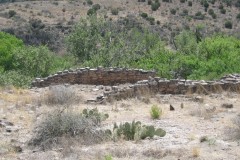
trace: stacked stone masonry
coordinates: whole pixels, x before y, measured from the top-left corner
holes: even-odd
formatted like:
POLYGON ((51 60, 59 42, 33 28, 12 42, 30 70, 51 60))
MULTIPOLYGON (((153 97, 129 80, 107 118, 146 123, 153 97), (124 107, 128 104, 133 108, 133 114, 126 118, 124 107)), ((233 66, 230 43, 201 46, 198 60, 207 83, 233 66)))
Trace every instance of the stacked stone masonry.
POLYGON ((118 100, 128 98, 149 94, 148 95, 159 93, 162 94, 188 94, 197 93, 202 94, 217 93, 225 91, 234 92, 240 92, 240 74, 233 74, 225 76, 219 80, 215 81, 193 80, 178 79, 174 79, 168 80, 164 78, 155 77, 155 71, 147 71, 140 69, 132 69, 110 68, 106 69, 100 68, 95 69, 85 68, 74 70, 68 70, 61 72, 43 79, 37 78, 32 84, 33 87, 44 87, 52 85, 62 84, 66 83, 71 84, 80 84, 101 85, 112 86, 110 90, 109 89, 105 91, 103 97, 109 98, 113 98, 118 100), (130 85, 116 86, 117 84, 131 83, 130 85))
POLYGON ((49 76, 45 78, 37 78, 32 82, 32 86, 35 87, 44 87, 52 85, 62 84, 66 83, 73 84, 80 84, 99 85, 113 85, 129 83, 136 83, 136 82, 141 80, 148 79, 148 77, 155 77, 155 72, 153 71, 146 71, 141 69, 137 69, 107 68, 103 68, 99 67, 96 69, 91 69, 87 67, 88 68, 82 68, 74 70, 69 69, 71 70, 60 71, 56 74, 49 76))

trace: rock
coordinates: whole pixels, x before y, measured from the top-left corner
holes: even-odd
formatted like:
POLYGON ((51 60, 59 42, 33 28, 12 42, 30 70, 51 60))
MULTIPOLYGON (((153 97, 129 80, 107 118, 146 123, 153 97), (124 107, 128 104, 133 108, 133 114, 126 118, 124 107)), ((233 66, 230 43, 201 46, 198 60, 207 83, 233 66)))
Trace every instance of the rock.
POLYGON ((182 102, 181 104, 181 109, 183 109, 184 108, 184 104, 182 102))
POLYGON ((170 103, 170 111, 174 111, 175 109, 170 103))
POLYGON ((225 103, 221 105, 223 108, 233 108, 233 104, 227 103, 225 103))
POLYGON ((204 102, 204 101, 203 97, 199 96, 197 96, 196 98, 195 96, 195 101, 202 103, 204 102))

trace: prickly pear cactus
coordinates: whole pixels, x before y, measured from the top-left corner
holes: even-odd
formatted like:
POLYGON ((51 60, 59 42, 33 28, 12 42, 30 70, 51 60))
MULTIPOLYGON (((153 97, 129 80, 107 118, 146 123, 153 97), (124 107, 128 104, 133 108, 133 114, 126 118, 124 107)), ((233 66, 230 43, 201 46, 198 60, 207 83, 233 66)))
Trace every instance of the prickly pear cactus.
POLYGON ((157 136, 162 137, 164 137, 166 135, 166 131, 162 130, 164 129, 158 128, 157 131, 156 129, 154 134, 157 136))

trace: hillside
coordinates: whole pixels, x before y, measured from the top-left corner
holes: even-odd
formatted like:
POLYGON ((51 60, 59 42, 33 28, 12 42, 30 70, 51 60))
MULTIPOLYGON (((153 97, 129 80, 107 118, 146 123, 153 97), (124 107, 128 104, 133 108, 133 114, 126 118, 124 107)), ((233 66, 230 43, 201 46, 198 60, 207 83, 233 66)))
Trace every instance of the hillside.
POLYGON ((194 31, 201 29, 202 35, 209 35, 215 33, 222 32, 239 37, 240 29, 240 14, 240 4, 239 0, 230 0, 226 1, 220 0, 213 0, 209 1, 205 0, 200 1, 196 0, 191 1, 179 0, 162 0, 164 1, 144 0, 103 0, 99 1, 95 0, 85 0, 57 1, 16 1, 13 3, 3 3, 4 1, 0 4, 0 29, 16 35, 24 39, 29 44, 49 43, 50 47, 58 51, 62 50, 63 36, 66 35, 71 29, 72 25, 79 21, 79 19, 95 12, 100 16, 113 21, 127 18, 130 21, 137 21, 140 25, 144 24, 160 32, 161 39, 172 45, 174 36, 184 29, 190 29, 194 31), (46 36, 39 38, 44 40, 36 40, 30 36, 36 36, 36 35, 29 33, 32 30, 27 29, 32 23, 41 23, 45 28, 46 36), (25 37, 28 32, 29 37, 25 37), (37 22, 36 20, 41 20, 37 22))

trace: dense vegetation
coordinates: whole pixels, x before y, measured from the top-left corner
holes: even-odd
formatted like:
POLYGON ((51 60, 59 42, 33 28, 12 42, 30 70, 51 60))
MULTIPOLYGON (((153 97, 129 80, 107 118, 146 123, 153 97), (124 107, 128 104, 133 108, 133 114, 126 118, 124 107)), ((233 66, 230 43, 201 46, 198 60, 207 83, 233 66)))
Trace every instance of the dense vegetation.
POLYGON ((123 26, 113 21, 108 21, 94 16, 82 20, 75 26, 70 34, 66 38, 66 45, 68 50, 75 58, 69 55, 63 56, 59 56, 53 53, 45 46, 25 46, 21 40, 9 34, 0 32, 0 85, 7 85, 26 86, 35 77, 44 77, 59 70, 72 67, 76 67, 75 60, 77 60, 77 66, 86 66, 95 67, 99 66, 110 67, 125 67, 134 68, 155 69, 160 77, 174 78, 201 79, 211 79, 218 78, 224 74, 238 72, 240 71, 240 40, 236 38, 224 35, 218 34, 203 38, 200 32, 194 32, 187 30, 181 32, 174 38, 175 50, 167 49, 160 36, 147 28, 132 25, 128 25, 130 21, 125 21, 123 26))

